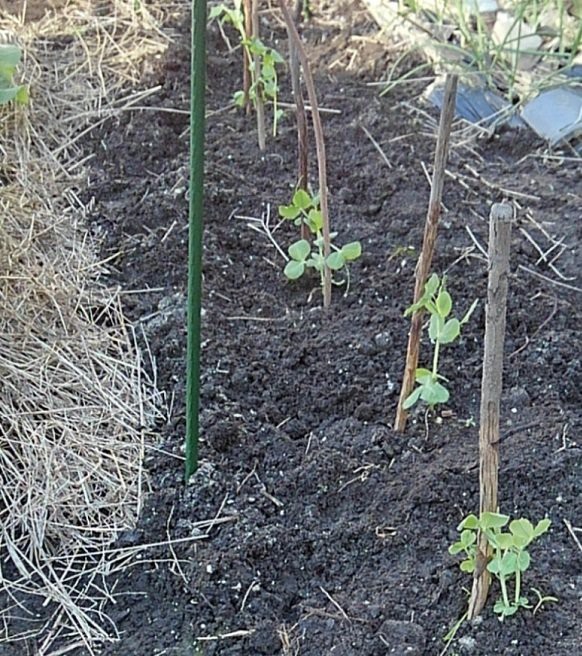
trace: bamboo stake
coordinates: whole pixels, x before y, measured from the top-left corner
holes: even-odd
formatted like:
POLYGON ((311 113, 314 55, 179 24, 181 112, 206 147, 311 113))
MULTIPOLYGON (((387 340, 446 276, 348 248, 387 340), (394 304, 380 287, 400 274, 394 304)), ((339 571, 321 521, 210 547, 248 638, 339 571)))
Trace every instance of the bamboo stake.
MULTIPOLYGON (((255 92, 255 106, 257 121, 258 144, 261 151, 265 151, 266 143, 265 110, 261 85, 257 84, 255 92)), ((252 0, 251 8, 252 38, 256 39, 260 39, 260 26, 258 14, 258 8, 259 0, 252 0)), ((253 55, 253 62, 255 77, 255 81, 259 80, 261 76, 261 64, 258 55, 253 55)))
MULTIPOLYGON (((457 75, 453 74, 447 74, 445 84, 443 104, 440 117, 434 163, 434 170, 429 203, 425 226, 422 250, 416 268, 416 277, 414 295, 414 304, 420 299, 431 268, 437 233, 449 146, 451 127, 455 112, 456 101, 457 75)), ((412 317, 408 343, 405 368, 394 428, 398 432, 404 431, 408 414, 403 407, 405 401, 412 391, 415 381, 415 375, 418 364, 423 310, 414 313, 412 317)))
MULTIPOLYGON (((251 109, 250 98, 250 90, 251 82, 250 69, 251 63, 248 51, 246 47, 243 47, 243 106, 246 110, 246 113, 249 114, 251 109)), ((250 39, 253 31, 252 22, 252 0, 243 0, 244 26, 246 38, 250 39)))
MULTIPOLYGON (((307 92, 311 108, 312 117, 318 164, 318 169, 320 200, 320 206, 323 223, 324 258, 328 257, 330 253, 330 227, 328 205, 328 200, 325 144, 323 131, 314 82, 307 56, 285 0, 278 0, 288 30, 296 48, 303 72, 307 92)), ((331 272, 328 266, 324 264, 323 301, 324 308, 328 308, 331 301, 331 272)))
MULTIPOLYGON (((490 215, 488 266, 489 272, 481 398, 479 447, 480 451, 480 512, 498 512, 498 458, 500 411, 500 402, 502 390, 502 377, 508 282, 511 225, 513 217, 513 207, 507 204, 492 204, 490 215)), ((480 613, 486 601, 490 582, 490 575, 486 568, 490 553, 485 535, 481 534, 478 539, 477 566, 475 571, 471 598, 469 603, 468 618, 472 619, 480 613)))

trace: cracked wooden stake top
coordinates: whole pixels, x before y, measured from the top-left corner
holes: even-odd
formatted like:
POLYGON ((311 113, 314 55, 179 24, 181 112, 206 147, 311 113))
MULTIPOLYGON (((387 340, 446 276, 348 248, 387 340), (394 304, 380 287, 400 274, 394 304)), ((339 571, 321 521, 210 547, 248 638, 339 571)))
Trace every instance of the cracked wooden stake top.
MULTIPOLYGON (((445 84, 443 103, 440 118, 434 164, 434 170, 428 210, 426 219, 422 250, 416 268, 416 278, 414 294, 414 303, 418 302, 423 293, 424 287, 430 271, 436 239, 441 207, 441 203, 452 121, 455 113, 456 101, 457 76, 453 74, 447 74, 445 84)), ((404 431, 408 414, 403 405, 406 399, 412 391, 415 383, 415 375, 418 364, 420 339, 423 311, 414 312, 411 321, 405 368, 394 428, 398 432, 404 431)))
MULTIPOLYGON (((511 225, 513 218, 513 209, 510 204, 492 204, 490 215, 488 262, 488 284, 481 398, 479 447, 480 455, 480 512, 498 512, 498 461, 500 410, 500 402, 502 390, 502 376, 508 283, 511 225)), ((489 559, 490 549, 485 536, 481 534, 478 539, 477 562, 467 618, 472 619, 480 613, 486 601, 490 582, 490 575, 486 568, 489 559)))

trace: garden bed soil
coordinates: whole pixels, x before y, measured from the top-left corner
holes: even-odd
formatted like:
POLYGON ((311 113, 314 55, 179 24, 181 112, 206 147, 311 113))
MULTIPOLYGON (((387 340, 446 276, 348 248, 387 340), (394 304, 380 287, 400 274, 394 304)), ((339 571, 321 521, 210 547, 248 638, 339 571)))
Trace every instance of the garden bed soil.
MULTIPOLYGON (((116 605, 109 608, 122 639, 99 650, 105 656, 180 654, 346 656, 440 654, 445 633, 465 611, 470 581, 447 551, 462 517, 478 508, 478 419, 484 320, 483 299, 457 345, 443 351, 442 371, 450 380, 451 398, 446 408, 426 418, 423 409, 414 412, 403 436, 391 431, 403 368, 408 325, 402 314, 410 300, 429 193, 423 163, 431 171, 437 114, 417 98, 423 83, 401 86, 383 98, 373 85, 399 53, 375 41, 376 28, 357 2, 346 2, 334 13, 321 3, 303 31, 314 70, 323 116, 328 158, 331 217, 340 242, 361 239, 364 255, 353 265, 349 291, 336 287, 331 309, 324 313, 315 277, 290 284, 282 276, 283 259, 263 233, 252 230, 240 216, 262 217, 270 210, 272 228, 278 223, 276 206, 289 202, 296 179, 296 136, 291 113, 263 154, 257 148, 253 118, 229 107, 240 78, 239 54, 229 52, 215 25, 209 30, 207 152, 201 395, 201 464, 189 487, 183 484, 184 398, 186 330, 188 114, 159 111, 126 112, 94 132, 85 145, 93 157, 89 195, 94 198, 93 231, 104 238, 104 255, 114 257, 115 278, 127 291, 127 313, 145 333, 171 410, 156 450, 149 450, 146 463, 152 487, 137 530, 122 536, 120 547, 176 540, 172 547, 151 548, 118 580, 116 605), (207 532, 196 523, 216 518, 205 539, 184 540, 207 532), (391 166, 386 164, 362 128, 375 137, 391 166)), ((544 147, 527 132, 503 130, 488 138, 467 140, 456 126, 443 201, 444 206, 434 270, 446 273, 458 314, 486 295, 486 264, 473 239, 486 248, 490 204, 507 198, 520 204, 512 241, 502 427, 506 436, 500 447, 500 509, 509 515, 552 519, 551 531, 531 547, 533 563, 525 578, 526 591, 533 587, 560 600, 499 623, 489 602, 480 620, 462 626, 449 654, 532 656, 569 656, 582 652, 579 611, 582 591, 581 549, 565 525, 582 526, 579 430, 581 425, 580 306, 578 245, 581 234, 580 162, 542 158, 544 147), (552 245, 544 231, 569 245, 555 264, 566 281, 544 264, 525 232, 546 250, 552 245), (521 266, 570 286, 551 284, 521 266)), ((189 89, 189 19, 173 27, 175 42, 143 86, 162 86, 147 102, 153 108, 187 110, 189 89)), ((283 26, 267 13, 264 40, 286 50, 283 26)), ((296 238, 294 226, 284 225, 274 235, 283 250, 296 238)), ((425 336, 420 359, 427 362, 432 352, 425 336)), ((288 76, 281 75, 282 96, 290 98, 288 76)), ((311 161, 312 184, 316 185, 316 161, 311 161)))

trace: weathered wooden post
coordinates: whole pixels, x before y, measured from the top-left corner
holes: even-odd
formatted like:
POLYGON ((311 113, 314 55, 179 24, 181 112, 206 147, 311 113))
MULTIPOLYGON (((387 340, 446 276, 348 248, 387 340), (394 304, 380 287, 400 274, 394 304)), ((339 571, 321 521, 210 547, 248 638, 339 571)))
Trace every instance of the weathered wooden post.
MULTIPOLYGON (((502 389, 503 358, 506 317, 511 229, 513 217, 513 207, 508 204, 492 204, 490 215, 488 262, 488 284, 481 397, 479 446, 480 458, 480 512, 498 512, 498 489, 500 404, 502 389)), ((478 616, 486 601, 490 582, 490 576, 487 567, 490 549, 485 536, 481 534, 478 541, 477 561, 468 613, 468 619, 478 616)))

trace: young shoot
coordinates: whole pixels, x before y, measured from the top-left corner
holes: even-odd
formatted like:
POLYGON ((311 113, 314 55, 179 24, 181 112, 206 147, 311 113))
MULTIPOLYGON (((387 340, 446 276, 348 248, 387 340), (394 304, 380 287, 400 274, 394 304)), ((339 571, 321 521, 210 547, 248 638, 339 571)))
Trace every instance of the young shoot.
MULTIPOLYGON (((348 243, 341 247, 331 243, 331 252, 327 258, 324 257, 323 231, 323 222, 318 196, 312 196, 302 188, 295 192, 291 204, 279 207, 279 213, 282 218, 292 221, 297 226, 306 225, 312 236, 312 240, 302 239, 292 244, 288 250, 290 258, 284 270, 285 276, 290 280, 295 280, 301 277, 307 269, 312 268, 319 272, 322 286, 324 281, 324 270, 326 265, 334 272, 344 269, 349 280, 349 273, 348 264, 360 257, 362 251, 360 242, 356 241, 348 243)), ((337 233, 331 232, 330 237, 333 241, 337 233)))
MULTIPOLYGON (((274 49, 266 46, 260 39, 248 36, 246 32, 241 0, 235 0, 233 8, 221 4, 212 8, 209 15, 209 20, 217 20, 221 26, 226 23, 231 24, 238 32, 241 46, 246 51, 251 83, 249 90, 248 98, 256 109, 258 98, 273 104, 273 136, 277 135, 278 123, 283 113, 278 107, 278 78, 276 66, 284 63, 282 56, 274 49), (254 65, 254 57, 259 59, 258 75, 254 65)), ((243 107, 246 99, 243 89, 235 92, 233 97, 235 104, 239 107, 243 107)))
POLYGON ((434 346, 432 369, 416 368, 415 379, 419 386, 408 396, 403 405, 404 409, 409 409, 421 399, 432 408, 437 404, 447 403, 449 397, 449 390, 439 381, 447 381, 445 377, 438 373, 440 350, 443 345, 451 344, 459 338, 462 326, 467 323, 477 304, 476 299, 461 320, 454 317, 448 318, 451 313, 453 305, 452 296, 445 290, 446 278, 439 279, 438 274, 432 274, 426 283, 422 297, 405 311, 405 317, 420 310, 425 310, 430 314, 429 329, 429 337, 434 346))
MULTIPOLYGON (((502 596, 495 602, 494 610, 501 620, 514 614, 521 608, 532 608, 527 598, 522 595, 522 575, 529 568, 531 561, 528 546, 549 529, 551 522, 548 518, 539 521, 535 526, 527 519, 523 518, 510 521, 509 516, 496 513, 484 512, 479 519, 471 513, 456 527, 460 534, 459 540, 448 548, 451 555, 464 554, 465 558, 460 565, 461 570, 471 574, 475 571, 477 559, 477 547, 478 533, 482 531, 494 552, 487 565, 487 569, 499 582, 502 596), (513 594, 511 594, 510 584, 513 578, 513 594), (502 531, 509 523, 509 531, 502 531)), ((545 599, 555 601, 555 597, 545 599)))
POLYGON ((20 104, 25 104, 28 100, 28 89, 24 86, 14 84, 13 77, 17 67, 21 59, 21 51, 18 46, 11 44, 0 45, 0 106, 14 100, 20 104))

